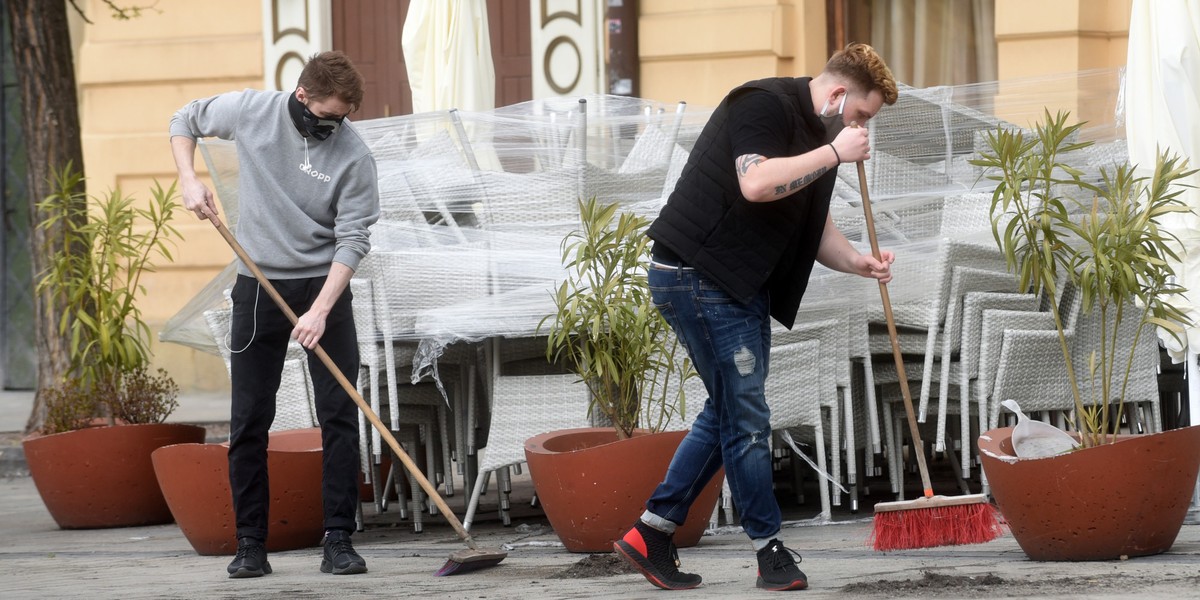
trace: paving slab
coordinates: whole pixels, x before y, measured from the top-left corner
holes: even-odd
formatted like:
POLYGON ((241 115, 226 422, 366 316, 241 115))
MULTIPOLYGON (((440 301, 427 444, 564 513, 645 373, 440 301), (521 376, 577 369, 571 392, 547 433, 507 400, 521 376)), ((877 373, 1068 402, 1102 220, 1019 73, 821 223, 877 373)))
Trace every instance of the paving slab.
MULTIPOLYGON (((583 555, 566 552, 536 510, 524 506, 509 528, 497 520, 481 522, 473 532, 481 546, 508 548, 509 557, 496 567, 452 577, 432 577, 451 553, 464 547, 448 525, 436 517, 427 517, 424 533, 417 533, 390 513, 377 514, 366 504, 367 528, 354 536, 355 546, 369 563, 368 574, 337 576, 319 573, 320 548, 271 553, 274 574, 256 579, 229 580, 224 569, 230 558, 198 556, 175 525, 72 531, 58 529, 42 504, 29 477, 0 478, 0 578, 3 598, 382 598, 387 597, 509 599, 546 598, 661 598, 665 595, 636 574, 620 573, 610 555, 583 555), (569 575, 583 560, 601 565, 585 577, 569 575)), ((1186 524, 1171 552, 1124 561, 1073 563, 1029 562, 1009 535, 986 544, 877 554, 866 545, 871 523, 869 516, 841 514, 835 524, 816 525, 804 520, 791 521, 781 537, 803 555, 802 569, 810 576, 811 589, 800 593, 802 598, 1200 598, 1200 527, 1186 524)), ((734 528, 725 527, 680 552, 685 570, 699 573, 706 579, 700 588, 679 594, 690 598, 735 598, 778 597, 755 589, 756 564, 747 539, 734 528)))

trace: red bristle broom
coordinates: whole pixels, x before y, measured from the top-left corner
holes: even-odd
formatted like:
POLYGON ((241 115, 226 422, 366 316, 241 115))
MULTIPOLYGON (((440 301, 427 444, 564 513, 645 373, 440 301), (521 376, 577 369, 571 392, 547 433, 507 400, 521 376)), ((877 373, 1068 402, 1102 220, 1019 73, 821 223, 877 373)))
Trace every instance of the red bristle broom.
MULTIPOLYGON (((380 434, 428 496, 435 502, 442 514, 469 548, 452 553, 447 562, 433 575, 444 576, 469 572, 497 565, 508 555, 505 551, 480 548, 434 487, 402 448, 388 429, 321 346, 317 345, 312 351, 328 369, 380 434)), ((208 217, 222 236, 293 325, 297 323, 296 315, 218 217, 214 214, 208 217)))
MULTIPOLYGON (((880 281, 879 288, 907 418, 923 486, 924 495, 919 499, 876 504, 873 530, 870 537, 875 550, 884 551, 989 542, 1003 533, 995 509, 983 494, 948 497, 934 495, 911 397, 886 284, 880 281)), ((873 255, 878 260, 882 260, 875 231, 863 161, 857 161, 857 167, 866 225, 873 255)))

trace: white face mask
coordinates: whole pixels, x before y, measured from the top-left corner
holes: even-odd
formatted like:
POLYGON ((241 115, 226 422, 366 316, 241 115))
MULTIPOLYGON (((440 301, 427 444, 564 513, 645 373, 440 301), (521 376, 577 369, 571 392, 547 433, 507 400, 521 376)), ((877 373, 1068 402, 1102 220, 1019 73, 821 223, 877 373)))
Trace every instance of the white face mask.
POLYGON ((838 107, 837 113, 833 115, 825 115, 826 111, 830 108, 830 101, 828 98, 820 111, 819 116, 825 127, 827 132, 825 140, 826 143, 832 142, 845 126, 843 117, 846 100, 848 96, 848 92, 842 94, 841 101, 838 107))

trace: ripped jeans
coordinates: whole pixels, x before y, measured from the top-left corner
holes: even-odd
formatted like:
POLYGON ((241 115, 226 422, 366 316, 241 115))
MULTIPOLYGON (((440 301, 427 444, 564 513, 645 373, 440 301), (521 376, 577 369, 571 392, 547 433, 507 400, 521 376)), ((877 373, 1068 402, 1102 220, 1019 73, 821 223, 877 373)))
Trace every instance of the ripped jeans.
POLYGON ((693 268, 665 266, 657 262, 651 264, 648 275, 653 301, 686 348, 710 395, 677 451, 665 477, 646 504, 647 511, 681 525, 696 497, 723 465, 743 529, 752 540, 772 538, 780 531, 781 513, 773 492, 770 438, 770 411, 764 395, 764 383, 767 376, 771 335, 768 294, 764 289, 747 305, 734 300, 716 284, 693 268))

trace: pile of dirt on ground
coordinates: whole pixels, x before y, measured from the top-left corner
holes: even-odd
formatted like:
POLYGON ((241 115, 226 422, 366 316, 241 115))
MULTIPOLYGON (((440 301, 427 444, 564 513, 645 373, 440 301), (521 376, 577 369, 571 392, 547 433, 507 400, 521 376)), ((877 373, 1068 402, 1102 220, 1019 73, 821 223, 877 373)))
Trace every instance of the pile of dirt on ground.
POLYGON ((604 577, 625 574, 638 573, 635 569, 615 554, 590 554, 569 567, 550 576, 549 579, 574 579, 604 577))
POLYGON ((940 595, 951 592, 961 592, 964 596, 973 591, 981 592, 990 591, 996 586, 1003 586, 1009 583, 994 574, 972 575, 949 575, 924 571, 920 580, 882 580, 849 584, 841 588, 844 593, 862 595, 874 595, 878 594, 895 596, 904 595, 914 596, 927 594, 940 595))
POLYGON ((1200 576, 1160 577, 1132 577, 1127 574, 1095 575, 1049 579, 1004 579, 993 574, 954 575, 923 571, 921 579, 897 580, 884 580, 850 584, 841 588, 842 592, 855 596, 884 598, 915 597, 935 597, 984 599, 998 597, 1042 597, 1047 596, 1094 597, 1113 594, 1120 595, 1125 592, 1147 597, 1164 597, 1155 586, 1193 586, 1200 582, 1200 576))

